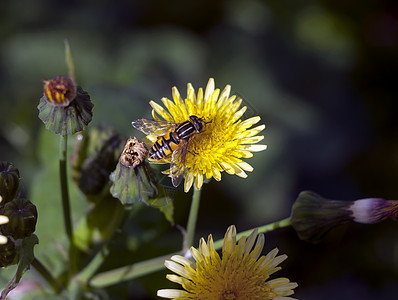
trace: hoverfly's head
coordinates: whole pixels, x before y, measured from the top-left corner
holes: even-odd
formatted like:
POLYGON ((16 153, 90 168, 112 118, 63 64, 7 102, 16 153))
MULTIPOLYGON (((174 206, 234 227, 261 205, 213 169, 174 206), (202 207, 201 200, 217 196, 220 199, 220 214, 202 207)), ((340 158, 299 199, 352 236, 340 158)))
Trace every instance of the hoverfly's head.
POLYGON ((207 122, 202 118, 200 118, 196 116, 193 115, 189 117, 189 120, 193 125, 195 129, 198 133, 202 132, 204 128, 204 125, 211 122, 207 122))

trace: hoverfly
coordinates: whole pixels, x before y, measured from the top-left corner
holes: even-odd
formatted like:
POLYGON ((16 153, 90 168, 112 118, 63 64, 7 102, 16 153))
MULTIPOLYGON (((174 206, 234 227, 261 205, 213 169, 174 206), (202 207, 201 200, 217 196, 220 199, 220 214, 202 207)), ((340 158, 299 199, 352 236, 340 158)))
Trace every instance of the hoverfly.
POLYGON ((174 187, 177 187, 182 181, 185 169, 185 161, 188 150, 189 142, 194 135, 202 132, 206 123, 210 123, 199 117, 191 115, 188 120, 181 123, 149 119, 139 119, 132 122, 132 125, 137 129, 148 135, 153 135, 157 136, 157 140, 149 151, 149 157, 154 160, 159 160, 167 157, 171 155, 170 172, 172 183, 174 187))

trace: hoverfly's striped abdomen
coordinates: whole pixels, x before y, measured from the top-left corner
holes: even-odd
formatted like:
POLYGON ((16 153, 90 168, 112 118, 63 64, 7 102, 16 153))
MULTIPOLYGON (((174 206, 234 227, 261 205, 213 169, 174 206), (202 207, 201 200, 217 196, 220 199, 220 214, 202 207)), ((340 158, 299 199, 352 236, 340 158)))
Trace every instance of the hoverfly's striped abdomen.
POLYGON ((150 150, 149 153, 149 157, 152 159, 159 160, 169 155, 173 152, 180 142, 180 140, 177 136, 175 132, 170 132, 166 134, 166 135, 158 137, 157 140, 150 150))
POLYGON ((182 140, 186 140, 190 139, 193 135, 202 131, 203 129, 203 120, 195 116, 190 116, 188 120, 178 124, 174 131, 171 131, 164 135, 157 138, 157 140, 150 150, 149 155, 151 159, 159 160, 168 156, 172 154, 174 150, 178 147, 182 140))

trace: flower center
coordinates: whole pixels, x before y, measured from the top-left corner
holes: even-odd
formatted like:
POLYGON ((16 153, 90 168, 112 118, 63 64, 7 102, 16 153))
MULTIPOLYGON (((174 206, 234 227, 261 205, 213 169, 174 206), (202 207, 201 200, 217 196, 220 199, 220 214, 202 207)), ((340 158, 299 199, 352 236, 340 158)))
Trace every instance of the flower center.
POLYGON ((228 290, 224 292, 222 296, 222 299, 220 300, 233 300, 237 299, 237 296, 234 294, 236 293, 230 290, 228 290))

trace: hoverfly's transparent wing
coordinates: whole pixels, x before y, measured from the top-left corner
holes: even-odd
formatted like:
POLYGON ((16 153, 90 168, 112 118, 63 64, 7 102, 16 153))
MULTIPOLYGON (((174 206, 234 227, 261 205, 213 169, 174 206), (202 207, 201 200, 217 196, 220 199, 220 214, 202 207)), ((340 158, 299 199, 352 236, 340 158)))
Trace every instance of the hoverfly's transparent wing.
POLYGON ((173 122, 159 120, 149 119, 137 119, 139 120, 132 121, 132 126, 146 134, 149 135, 161 136, 164 135, 175 128, 177 124, 173 122))
POLYGON ((185 161, 188 150, 189 141, 183 140, 182 140, 180 145, 175 149, 172 155, 170 166, 170 172, 172 183, 174 187, 178 187, 181 182, 182 181, 185 169, 185 161))

